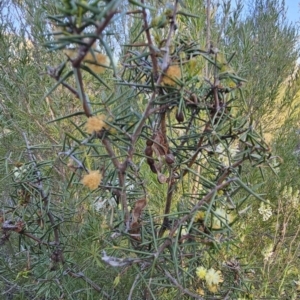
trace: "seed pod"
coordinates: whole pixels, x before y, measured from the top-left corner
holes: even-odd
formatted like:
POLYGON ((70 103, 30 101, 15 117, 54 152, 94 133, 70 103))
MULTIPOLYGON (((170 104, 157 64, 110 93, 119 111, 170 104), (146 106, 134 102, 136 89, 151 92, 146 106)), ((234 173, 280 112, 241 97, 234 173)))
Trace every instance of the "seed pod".
POLYGON ((152 158, 147 158, 147 162, 149 165, 153 165, 154 163, 154 159, 152 158))
POLYGON ((153 145, 153 141, 149 139, 146 141, 146 145, 148 146, 152 146, 153 145))
POLYGON ((184 121, 184 115, 182 111, 177 111, 176 116, 176 120, 180 123, 184 121))
POLYGON ((150 168, 153 173, 157 173, 157 170, 153 159, 149 158, 147 158, 147 162, 150 168))
POLYGON ((196 94, 192 93, 194 94, 191 94, 190 99, 192 101, 195 103, 197 103, 198 102, 196 94))
POLYGON ((165 159, 166 163, 170 165, 174 163, 175 162, 175 158, 173 154, 170 153, 165 155, 165 159))
POLYGON ((167 178, 164 174, 160 173, 159 173, 157 177, 159 182, 159 183, 164 184, 162 183, 166 183, 167 179, 167 178))
POLYGON ((157 172, 155 165, 153 164, 154 165, 149 165, 152 172, 156 174, 157 172))
POLYGON ((152 157, 153 153, 153 150, 151 146, 148 146, 146 147, 144 152, 146 156, 151 157, 152 157))

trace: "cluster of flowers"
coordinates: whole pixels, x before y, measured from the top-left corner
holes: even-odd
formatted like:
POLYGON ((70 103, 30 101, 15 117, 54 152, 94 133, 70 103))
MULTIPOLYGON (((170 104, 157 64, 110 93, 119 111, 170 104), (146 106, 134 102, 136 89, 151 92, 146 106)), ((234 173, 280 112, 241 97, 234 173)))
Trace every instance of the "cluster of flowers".
POLYGON ((264 204, 266 203, 261 202, 260 207, 258 210, 259 214, 261 214, 263 217, 263 221, 267 221, 272 215, 272 209, 270 205, 268 204, 264 204))
POLYGON ((282 194, 283 199, 285 199, 285 202, 289 204, 294 209, 299 209, 299 197, 300 191, 298 190, 293 189, 293 187, 289 186, 290 187, 285 186, 283 191, 282 194))
POLYGON ((272 261, 273 255, 274 253, 273 248, 274 250, 274 245, 271 243, 267 245, 261 252, 264 258, 264 260, 265 262, 272 261))
POLYGON ((88 118, 86 123, 85 128, 87 132, 87 133, 92 134, 95 132, 100 132, 102 129, 107 127, 107 126, 105 122, 106 117, 103 115, 99 115, 97 116, 93 116, 88 118))
MULTIPOLYGON (((198 267, 197 266, 196 273, 197 277, 202 280, 205 280, 207 289, 211 292, 213 293, 217 293, 219 288, 219 284, 223 282, 224 281, 223 278, 221 271, 216 271, 215 269, 211 268, 207 270, 207 269, 202 266, 198 267)), ((204 294, 204 289, 203 291, 200 287, 197 291, 199 294, 203 296, 204 294)))
POLYGON ((15 179, 17 180, 21 180, 24 176, 25 178, 26 173, 29 171, 28 167, 24 165, 22 165, 14 167, 13 171, 15 179))

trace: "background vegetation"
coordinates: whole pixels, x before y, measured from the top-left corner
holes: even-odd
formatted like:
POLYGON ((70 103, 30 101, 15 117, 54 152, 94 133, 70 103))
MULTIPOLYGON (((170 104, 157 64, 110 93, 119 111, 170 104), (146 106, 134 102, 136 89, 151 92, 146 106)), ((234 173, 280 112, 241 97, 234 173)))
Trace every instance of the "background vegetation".
POLYGON ((236 3, 192 0, 167 1, 80 1, 24 0, 1 2, 0 45, 0 101, 1 213, 0 292, 4 299, 297 299, 300 288, 299 245, 299 115, 298 26, 286 20, 284 3, 274 0, 241 1, 236 3))

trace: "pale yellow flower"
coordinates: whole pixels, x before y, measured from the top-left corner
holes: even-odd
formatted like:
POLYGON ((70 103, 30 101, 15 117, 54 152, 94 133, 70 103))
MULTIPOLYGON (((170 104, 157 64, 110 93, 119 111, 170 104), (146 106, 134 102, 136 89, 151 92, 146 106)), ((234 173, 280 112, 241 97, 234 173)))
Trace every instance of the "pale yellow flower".
POLYGON ((104 121, 105 120, 105 116, 103 115, 98 115, 100 116, 95 116, 89 117, 85 126, 85 128, 87 133, 91 134, 94 132, 98 132, 102 130, 106 125, 104 121))
POLYGON ((223 277, 221 271, 216 271, 212 268, 208 270, 205 276, 206 283, 211 286, 213 285, 217 285, 222 282, 223 282, 223 277))
POLYGON ((203 211, 198 211, 195 215, 195 220, 194 218, 195 222, 203 221, 205 218, 205 212, 203 211))
POLYGON ((263 217, 263 221, 267 221, 272 215, 272 209, 270 205, 268 204, 264 204, 266 203, 261 202, 260 208, 258 209, 259 215, 260 213, 263 217))
POLYGON ((221 197, 222 196, 224 195, 224 191, 222 190, 218 190, 217 195, 221 197))
POLYGON ((207 287, 209 291, 213 293, 217 293, 218 291, 218 285, 216 284, 208 284, 207 287))
POLYGON ((198 267, 197 266, 196 273, 197 277, 201 279, 204 279, 206 276, 207 271, 206 268, 205 268, 202 266, 198 267))
POLYGON ((283 198, 284 198, 286 203, 290 204, 292 208, 298 210, 299 208, 299 194, 300 194, 299 190, 296 190, 291 187, 292 186, 288 187, 285 186, 283 193, 282 192, 283 198))
POLYGON ((300 280, 296 281, 295 279, 294 282, 296 286, 296 290, 299 291, 300 291, 300 280))
MULTIPOLYGON (((91 70, 98 74, 105 72, 105 71, 110 64, 110 60, 109 57, 104 54, 94 51, 94 53, 88 52, 83 59, 83 60, 88 66, 91 70)), ((66 49, 63 51, 69 58, 74 59, 77 57, 79 50, 77 49, 66 49)))
POLYGON ((200 296, 204 296, 205 295, 205 291, 201 288, 198 288, 196 291, 196 293, 200 295, 200 296))
POLYGON ((86 175, 82 178, 81 183, 86 186, 92 190, 93 190, 97 189, 101 181, 102 177, 102 176, 98 170, 93 170, 95 171, 90 171, 90 173, 86 175))
POLYGON ((176 84, 175 80, 181 78, 181 70, 179 66, 177 65, 172 65, 174 66, 169 66, 169 67, 166 72, 166 76, 165 74, 162 79, 162 84, 166 85, 175 86, 176 84))
POLYGON ((268 261, 272 259, 274 252, 273 253, 274 245, 271 243, 265 247, 261 252, 264 257, 264 261, 268 261))
POLYGON ((100 53, 94 52, 94 56, 93 54, 89 52, 85 57, 84 60, 88 65, 91 70, 98 74, 99 74, 103 73, 106 69, 105 67, 109 66, 110 62, 109 58, 105 55, 100 53), (96 64, 100 64, 102 66, 100 66, 96 64))

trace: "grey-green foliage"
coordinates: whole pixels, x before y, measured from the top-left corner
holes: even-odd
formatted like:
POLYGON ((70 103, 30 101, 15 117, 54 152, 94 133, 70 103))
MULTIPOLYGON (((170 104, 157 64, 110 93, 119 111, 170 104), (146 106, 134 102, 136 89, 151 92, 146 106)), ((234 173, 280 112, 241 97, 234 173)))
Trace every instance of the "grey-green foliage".
MULTIPOLYGON (((247 105, 243 108, 251 114, 257 123, 262 116, 266 116, 272 112, 281 86, 295 71, 295 64, 299 55, 298 36, 298 25, 290 22, 286 17, 284 3, 277 0, 257 0, 255 1, 248 1, 238 2, 236 7, 231 7, 231 13, 228 14, 227 21, 221 34, 221 45, 224 45, 229 56, 235 51, 235 58, 233 61, 234 69, 242 76, 247 78, 248 82, 245 87, 245 97, 247 105)), ((227 8, 230 3, 228 1, 227 8)), ((265 122, 264 126, 268 126, 265 122)))
MULTIPOLYGON (((239 232, 244 236, 244 241, 241 246, 240 253, 245 253, 254 244, 258 247, 246 256, 249 264, 249 269, 253 268, 257 268, 256 275, 252 282, 256 290, 253 294, 254 298, 259 297, 278 297, 280 294, 282 298, 291 299, 297 299, 297 287, 295 283, 299 277, 299 262, 297 256, 299 245, 299 182, 299 122, 299 115, 298 94, 296 93, 299 89, 299 74, 297 71, 285 91, 284 97, 289 102, 293 104, 286 108, 288 111, 287 116, 279 129, 273 133, 272 146, 273 155, 270 161, 274 171, 268 170, 264 170, 264 177, 265 183, 259 189, 271 203, 272 207, 272 216, 266 221, 262 221, 262 215, 258 213, 259 203, 254 203, 251 208, 254 212, 249 215, 243 226, 245 228, 239 232), (267 259, 264 257, 266 248, 272 250, 272 255, 267 259), (264 268, 260 265, 264 259, 264 268), (271 279, 276 277, 276 281, 271 279)), ((256 176, 252 171, 249 175, 249 181, 254 182, 256 176)))
MULTIPOLYGON (((164 60, 164 44, 172 22, 166 23, 164 28, 151 28, 151 34, 157 29, 157 40, 153 46, 128 44, 145 41, 145 18, 140 15, 143 6, 139 2, 129 1, 132 5, 125 6, 123 1, 61 1, 56 6, 50 1, 40 7, 41 1, 27 1, 21 2, 22 19, 34 46, 34 51, 17 46, 25 40, 26 34, 15 33, 12 37, 3 36, 3 42, 17 45, 15 52, 8 48, 13 60, 4 60, 3 84, 0 92, 3 97, 3 124, 12 131, 10 143, 1 147, 6 175, 2 182, 10 187, 2 207, 7 222, 1 219, 3 226, 1 266, 1 287, 15 299, 97 299, 101 298, 122 299, 132 293, 132 299, 160 299, 200 297, 194 294, 198 288, 203 287, 207 295, 212 296, 203 280, 195 278, 196 268, 200 265, 222 270, 225 282, 218 293, 222 296, 228 292, 235 297, 249 292, 248 282, 239 282, 237 290, 233 270, 222 264, 224 250, 234 255, 236 244, 231 226, 226 217, 217 214, 217 209, 235 207, 238 212, 243 207, 250 194, 259 199, 264 200, 240 180, 242 176, 240 165, 249 160, 249 166, 261 166, 268 160, 267 146, 249 124, 248 116, 235 114, 233 106, 239 106, 244 93, 239 87, 244 80, 234 74, 222 74, 217 63, 218 54, 207 51, 205 43, 205 18, 191 19, 187 13, 202 14, 206 8, 197 1, 188 1, 180 17, 179 27, 173 39, 169 59, 184 73, 191 57, 198 59, 200 67, 206 60, 212 77, 183 75, 168 86, 166 76, 158 79, 164 60), (111 57, 114 43, 126 41, 127 45, 123 47, 118 68, 108 67, 106 72, 97 77, 87 65, 63 54, 61 50, 73 48, 78 58, 83 52, 95 54, 87 42, 94 38, 104 53, 111 57), (98 188, 90 193, 79 181, 91 170, 100 170, 103 178, 98 188), (105 128, 95 134, 87 134, 84 124, 91 114, 106 116, 105 128), (111 13, 115 14, 107 31, 91 35, 111 13), (116 31, 120 23, 125 24, 124 35, 109 39, 110 30, 116 31), (140 10, 126 21, 125 9, 140 10), (230 151, 234 143, 239 144, 239 154, 235 156, 230 151), (126 26, 135 18, 136 27, 131 32, 126 26), (36 17, 50 15, 46 24, 36 17), (40 44, 45 43, 52 52, 47 54, 40 44), (91 113, 80 105, 80 101, 90 106, 91 113), (147 208, 137 206, 145 200, 149 200, 147 208), (63 66, 60 73, 51 72, 59 65, 63 66), (241 190, 248 195, 242 200, 238 197, 241 190), (193 32, 187 34, 184 19, 193 32), (47 65, 50 78, 42 75, 47 65), (119 9, 123 18, 118 19, 115 7, 119 9), (50 29, 61 34, 47 35, 50 29), (100 203, 102 207, 99 211, 94 207, 100 203), (199 209, 202 217, 195 217, 199 209), (218 79, 222 85, 214 86, 218 79), (155 60, 160 68, 155 68, 155 60)), ((237 55, 247 54, 244 49, 239 49, 237 55)), ((160 2, 156 2, 157 10, 161 14, 160 2)), ((211 21, 212 28, 216 28, 218 23, 211 21)), ((225 53, 233 50, 227 44, 225 53)), ((250 67, 245 59, 245 69, 250 67)))
POLYGON ((291 299, 296 299, 296 291, 294 282, 298 279, 299 267, 295 254, 299 245, 299 238, 296 224, 299 217, 299 212, 297 208, 291 209, 291 200, 285 195, 287 190, 293 190, 293 195, 297 195, 299 169, 297 159, 296 150, 299 140, 296 133, 298 126, 299 108, 298 101, 299 79, 299 71, 296 66, 299 55, 298 32, 298 25, 289 22, 286 17, 284 4, 279 1, 255 1, 250 3, 241 2, 228 17, 228 22, 221 39, 222 43, 230 50, 228 57, 235 51, 235 58, 232 62, 234 68, 248 80, 244 87, 246 104, 244 108, 251 116, 254 125, 260 125, 264 132, 271 133, 272 139, 271 147, 272 151, 271 165, 276 167, 273 171, 265 169, 259 171, 263 173, 264 183, 258 176, 258 170, 250 170, 243 179, 258 185, 258 191, 268 199, 272 206, 273 216, 267 221, 262 221, 262 215, 258 213, 259 203, 254 203, 248 208, 252 210, 241 224, 244 229, 239 232, 245 239, 240 253, 248 253, 245 257, 249 268, 257 268, 257 273, 252 283, 257 291, 253 293, 253 297, 285 297, 291 299), (263 249, 271 245, 273 255, 270 260, 264 260, 263 249), (254 245, 258 248, 250 253, 246 252, 254 245), (260 266, 263 259, 265 268, 260 266))
MULTIPOLYGON (((52 232, 42 220, 45 216, 42 203, 43 199, 29 183, 36 183, 37 175, 34 164, 38 167, 43 176, 50 179, 43 182, 46 191, 52 188, 56 189, 55 199, 68 200, 68 193, 60 198, 60 189, 65 186, 59 184, 64 176, 56 157, 57 147, 63 137, 61 130, 67 123, 61 122, 60 129, 54 124, 47 124, 54 118, 59 117, 62 112, 70 111, 72 106, 67 93, 54 93, 46 99, 42 98, 53 84, 50 79, 45 73, 47 61, 55 62, 56 56, 47 52, 43 45, 47 40, 47 31, 49 27, 45 21, 46 12, 41 1, 24 1, 20 3, 2 3, 2 22, 0 36, 0 62, 1 66, 0 75, 0 85, 1 145, 0 149, 1 161, 0 167, 1 173, 1 220, 8 222, 13 219, 25 221, 31 227, 30 232, 48 239, 52 239, 52 232), (35 158, 30 162, 24 137, 28 140, 35 158), (34 205, 25 210, 23 205, 33 200, 34 205), (14 217, 6 215, 9 211, 13 212, 14 217), (62 101, 69 102, 63 105, 62 101)), ((1 299, 33 299, 38 294, 32 290, 32 273, 36 274, 40 278, 49 267, 49 249, 39 250, 39 246, 29 240, 20 239, 16 236, 3 229, 1 233, 1 299), (34 255, 28 256, 32 248, 34 255), (28 271, 33 267, 34 271, 28 271)), ((67 209, 64 213, 64 219, 71 219, 72 215, 67 209)), ((61 207, 57 206, 51 209, 60 216, 61 207)), ((50 12, 54 4, 44 2, 50 12)), ((41 284, 40 290, 45 285, 41 284)), ((71 193, 70 197, 75 197, 71 193)))

